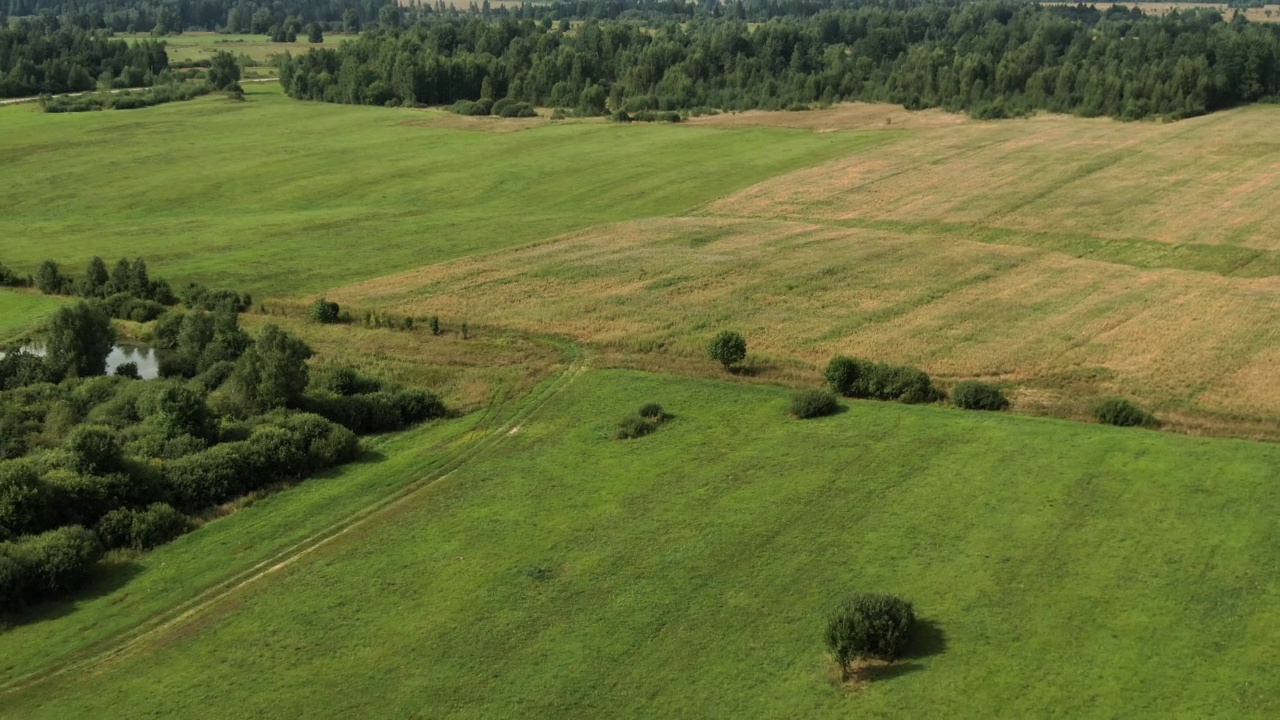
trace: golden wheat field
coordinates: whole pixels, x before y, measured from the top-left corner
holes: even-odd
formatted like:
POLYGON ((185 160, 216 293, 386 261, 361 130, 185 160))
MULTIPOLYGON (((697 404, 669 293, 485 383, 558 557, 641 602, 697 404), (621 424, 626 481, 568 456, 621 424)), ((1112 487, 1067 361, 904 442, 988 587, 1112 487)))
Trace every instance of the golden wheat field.
POLYGON ((720 328, 733 327, 746 334, 761 377, 797 384, 817 383, 821 366, 836 352, 920 366, 942 380, 983 378, 1005 384, 1023 411, 1082 418, 1099 398, 1117 394, 1139 400, 1177 430, 1280 437, 1280 275, 1271 265, 1280 249, 1280 220, 1271 212, 1280 196, 1278 144, 1266 141, 1280 129, 1280 111, 1268 107, 1229 112, 1174 124, 1131 124, 1053 116, 991 123, 869 106, 847 106, 813 113, 749 113, 700 119, 704 123, 792 125, 824 132, 886 128, 909 131, 901 138, 823 165, 778 177, 708 204, 686 217, 652 219, 600 227, 519 249, 446 263, 346 287, 329 296, 351 307, 388 307, 396 311, 562 335, 596 344, 618 365, 688 369, 702 362, 703 342, 720 328))

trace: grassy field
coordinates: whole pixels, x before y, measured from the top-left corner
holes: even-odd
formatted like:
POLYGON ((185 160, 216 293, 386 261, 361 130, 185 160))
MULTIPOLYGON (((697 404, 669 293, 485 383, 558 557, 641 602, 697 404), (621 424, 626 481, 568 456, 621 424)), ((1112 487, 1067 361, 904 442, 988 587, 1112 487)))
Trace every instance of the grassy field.
MULTIPOLYGON (((244 55, 264 66, 269 65, 272 57, 287 52, 297 55, 318 47, 333 47, 354 36, 327 32, 322 43, 314 44, 307 42, 305 32, 299 41, 291 43, 271 42, 266 36, 247 34, 227 34, 207 32, 190 32, 161 38, 165 42, 171 62, 207 59, 219 51, 226 51, 238 56, 244 55)), ((156 39, 145 33, 132 34, 119 34, 118 36, 127 39, 156 39)))
POLYGON ((262 296, 309 292, 456 257, 519 245, 569 231, 624 219, 681 213, 771 176, 828 160, 892 138, 862 133, 822 134, 774 128, 721 129, 690 127, 504 122, 461 123, 438 112, 304 103, 285 99, 275 85, 252 85, 243 104, 216 96, 139 111, 48 116, 27 107, 0 108, 0 158, 10 176, 24 179, 8 190, 0 233, 6 239, 0 261, 30 273, 42 259, 57 258, 77 269, 93 255, 144 255, 157 275, 240 287, 262 296))
MULTIPOLYGON (((949 717, 1206 717, 1274 717, 1280 710, 1275 645, 1280 639, 1280 584, 1274 571, 1280 494, 1271 478, 1280 453, 1275 445, 1194 438, 1033 418, 856 402, 841 415, 817 421, 789 421, 784 390, 616 371, 590 371, 577 379, 497 448, 402 506, 102 666, 0 698, 0 713, 30 717, 363 715, 452 717, 583 716, 909 717, 940 712, 949 717), (834 687, 821 642, 822 617, 844 593, 858 589, 899 592, 914 600, 929 629, 917 652, 855 691, 834 687), (607 439, 614 420, 655 399, 675 416, 653 436, 625 443, 607 439)), ((60 619, 0 638, 0 645, 36 644, 60 619)), ((190 553, 225 541, 203 531, 179 541, 171 551, 190 553)), ((137 594, 128 587, 94 601, 100 608, 137 594)), ((247 514, 219 521, 232 530, 247 514)))
POLYGON ((60 306, 63 300, 30 292, 10 289, 0 289, 0 343, 8 341, 19 335, 51 314, 60 306))

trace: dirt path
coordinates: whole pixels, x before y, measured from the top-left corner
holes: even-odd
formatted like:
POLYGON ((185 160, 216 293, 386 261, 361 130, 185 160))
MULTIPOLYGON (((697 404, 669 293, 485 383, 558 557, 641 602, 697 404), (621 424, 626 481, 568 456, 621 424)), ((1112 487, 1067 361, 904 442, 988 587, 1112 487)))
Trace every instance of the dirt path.
POLYGON ((565 345, 567 366, 523 399, 510 414, 504 417, 495 415, 491 407, 477 425, 488 425, 480 439, 472 441, 445 456, 432 472, 357 511, 310 537, 263 560, 254 566, 127 631, 105 641, 64 662, 12 680, 0 686, 1 697, 39 684, 73 671, 83 671, 127 654, 149 640, 201 615, 240 590, 284 568, 360 526, 409 501, 421 491, 449 477, 468 463, 514 435, 512 431, 530 419, 548 402, 574 381, 587 367, 588 358, 578 345, 565 345))

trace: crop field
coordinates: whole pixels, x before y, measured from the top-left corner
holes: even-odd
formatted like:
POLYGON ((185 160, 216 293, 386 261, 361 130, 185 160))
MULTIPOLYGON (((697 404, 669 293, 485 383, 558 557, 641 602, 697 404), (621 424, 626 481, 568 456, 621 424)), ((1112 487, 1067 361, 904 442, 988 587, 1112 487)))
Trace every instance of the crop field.
MULTIPOLYGON (((1207 8, 1218 10, 1227 18, 1231 18, 1237 12, 1241 13, 1251 22, 1267 23, 1272 22, 1280 22, 1280 5, 1273 4, 1257 7, 1234 9, 1225 3, 1130 2, 1118 3, 1118 5, 1137 8, 1148 14, 1161 15, 1176 11, 1184 11, 1196 8, 1207 8)), ((1068 2, 1058 3, 1051 2, 1044 4, 1053 5, 1057 4, 1068 5, 1077 4, 1068 2)), ((1110 7, 1110 4, 1098 3, 1094 5, 1100 8, 1110 7)))
MULTIPOLYGON (((434 717, 577 716, 913 716, 939 711, 954 717, 1093 715, 1267 717, 1280 710, 1274 645, 1280 640, 1274 523, 1280 496, 1271 475, 1280 458, 1275 445, 1116 429, 1046 419, 858 402, 836 417, 804 422, 787 419, 783 389, 617 371, 586 371, 491 451, 393 511, 351 531, 187 623, 179 623, 102 665, 0 698, 0 712, 20 708, 29 717, 303 715, 322 707, 334 714, 430 715, 434 717), (856 588, 900 592, 914 599, 929 631, 914 653, 856 692, 834 687, 821 641, 822 617, 841 594, 856 588), (607 438, 613 421, 646 401, 660 401, 674 417, 652 436, 624 443, 607 438)), ((219 537, 197 533, 174 544, 175 554, 217 543, 219 537)), ((100 609, 131 593, 119 589, 92 602, 100 609)), ((43 624, 59 629, 80 613, 43 624)), ((53 630, 24 628, 23 639, 53 630)))

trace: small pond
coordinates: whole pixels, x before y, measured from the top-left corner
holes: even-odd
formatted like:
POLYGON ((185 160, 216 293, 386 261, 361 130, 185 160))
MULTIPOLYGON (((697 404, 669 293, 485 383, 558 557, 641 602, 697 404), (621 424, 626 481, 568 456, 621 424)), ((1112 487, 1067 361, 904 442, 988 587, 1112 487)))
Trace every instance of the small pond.
MULTIPOLYGON (((151 348, 141 346, 115 345, 108 356, 106 362, 106 373, 111 376, 119 366, 131 362, 136 364, 141 378, 148 380, 157 378, 159 373, 159 361, 156 351, 151 348)), ((25 346, 23 350, 42 357, 45 351, 42 346, 25 346)), ((0 359, 5 355, 0 351, 0 359)))

